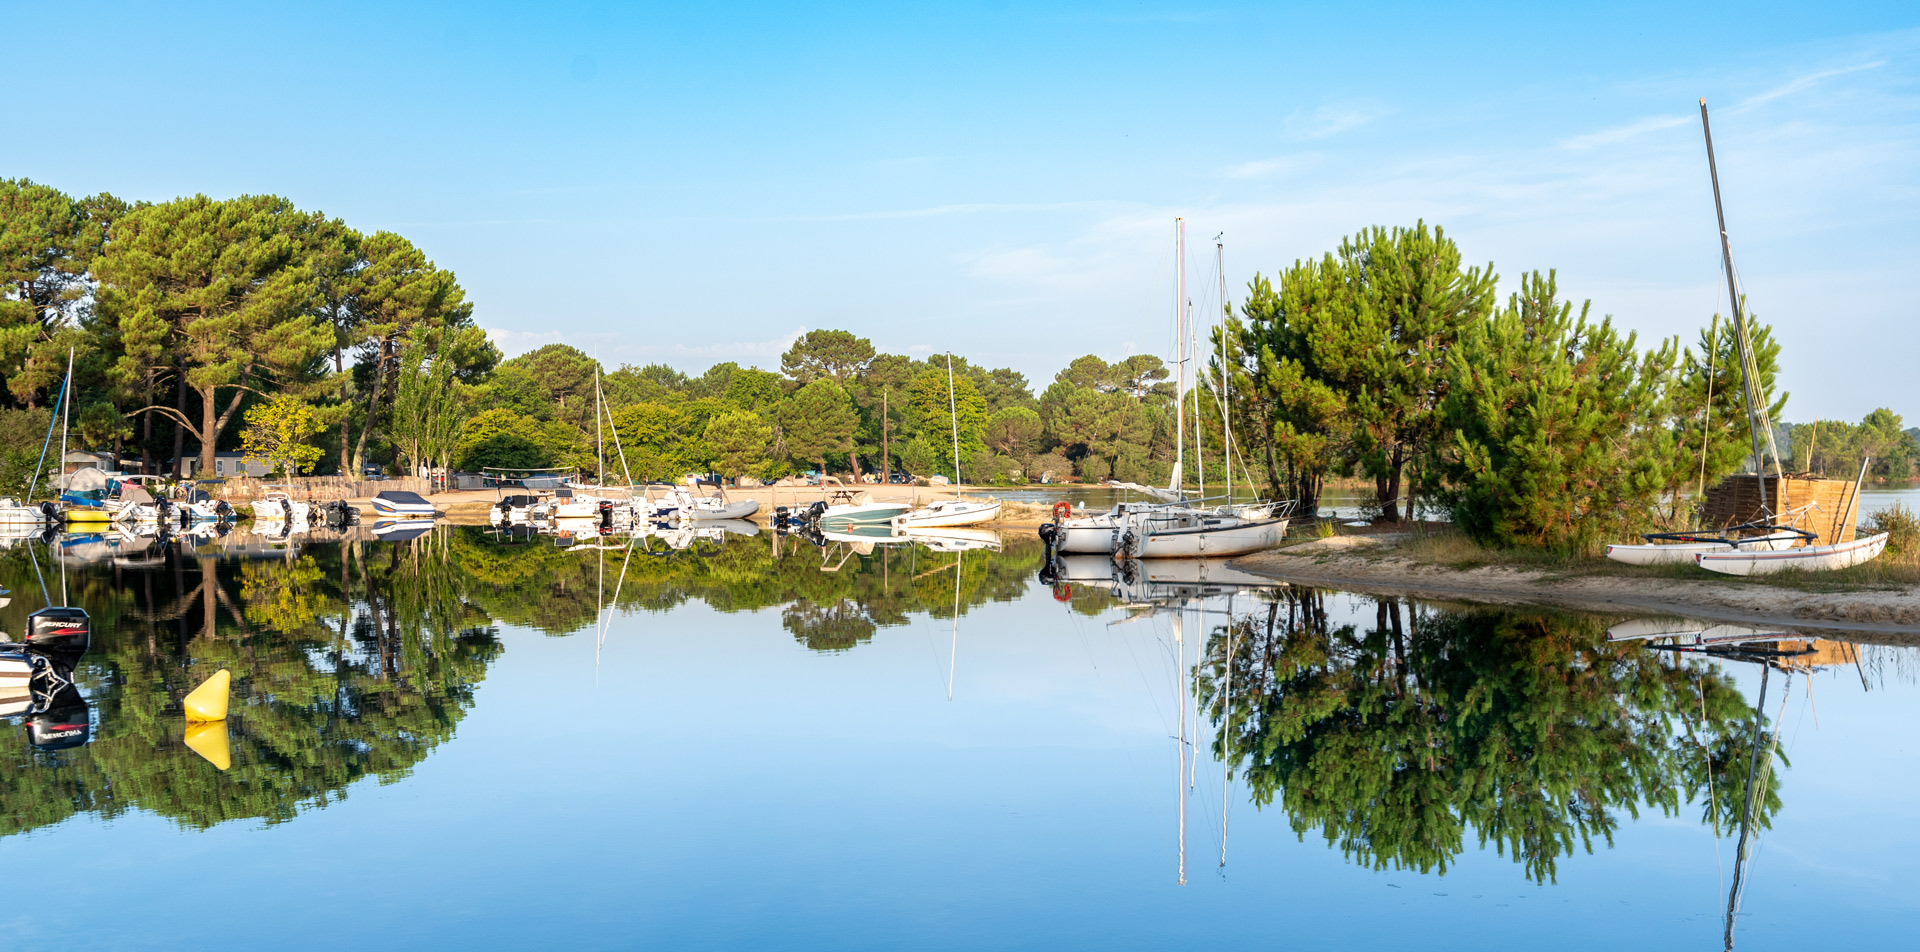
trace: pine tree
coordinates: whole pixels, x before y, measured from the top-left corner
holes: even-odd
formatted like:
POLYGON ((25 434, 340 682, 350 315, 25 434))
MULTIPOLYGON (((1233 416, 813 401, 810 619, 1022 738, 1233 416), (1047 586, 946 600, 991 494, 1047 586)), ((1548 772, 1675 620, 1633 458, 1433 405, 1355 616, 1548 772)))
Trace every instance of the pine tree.
POLYGON ((1644 528, 1682 461, 1669 420, 1672 381, 1678 357, 1677 341, 1666 341, 1655 351, 1639 354, 1633 334, 1621 339, 1607 318, 1593 322, 1584 303, 1576 316, 1570 303, 1558 300, 1554 274, 1523 276, 1522 288, 1492 320, 1468 326, 1448 362, 1449 389, 1440 409, 1452 439, 1433 454, 1434 488, 1460 528, 1477 541, 1498 546, 1531 545, 1572 553, 1588 551, 1644 528))

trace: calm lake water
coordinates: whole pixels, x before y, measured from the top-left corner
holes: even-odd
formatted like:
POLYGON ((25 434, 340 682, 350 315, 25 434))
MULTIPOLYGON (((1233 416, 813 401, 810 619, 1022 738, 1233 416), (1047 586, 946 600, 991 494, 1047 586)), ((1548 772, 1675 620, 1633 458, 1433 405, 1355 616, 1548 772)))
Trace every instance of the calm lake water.
POLYGON ((1905 947, 1919 906, 1920 832, 1913 819, 1920 661, 1893 636, 1735 638, 1724 656, 1661 650, 1627 636, 1686 626, 1536 610, 1490 610, 1259 584, 1216 566, 1170 564, 1118 579, 1098 559, 1045 572, 1032 537, 897 546, 753 536, 580 545, 443 526, 410 541, 288 542, 245 537, 160 543, 74 538, 0 549, 0 628, 18 638, 42 594, 86 608, 97 626, 93 646, 72 670, 90 731, 86 745, 40 751, 18 717, 0 763, 1 851, 18 897, 0 915, 10 945, 98 948, 1345 948, 1723 948, 1729 891, 1740 874, 1739 949, 1905 947), (235 675, 226 746, 185 744, 181 697, 222 666, 235 675), (1735 862, 1753 765, 1754 832, 1735 862))

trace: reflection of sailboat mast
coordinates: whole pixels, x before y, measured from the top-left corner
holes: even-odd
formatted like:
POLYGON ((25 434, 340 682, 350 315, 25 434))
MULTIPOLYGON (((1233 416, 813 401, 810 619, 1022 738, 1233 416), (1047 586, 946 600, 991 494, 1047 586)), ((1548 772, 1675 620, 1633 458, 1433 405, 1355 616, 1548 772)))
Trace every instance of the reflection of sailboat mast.
MULTIPOLYGON (((1746 866, 1749 860, 1748 847, 1756 793, 1763 798, 1766 794, 1766 783, 1756 784, 1760 770, 1759 730, 1763 722, 1768 676, 1773 664, 1762 664, 1762 678, 1759 695, 1754 710, 1749 767, 1745 788, 1741 828, 1736 850, 1735 873, 1729 890, 1725 924, 1724 945, 1727 950, 1733 949, 1735 920, 1746 883, 1746 866)), ((1778 735, 1778 717, 1768 742, 1765 766, 1770 777, 1778 735)), ((1784 715, 1785 700, 1791 689, 1791 674, 1789 670, 1787 688, 1783 691, 1782 710, 1784 715)))
MULTIPOLYGON (((1221 750, 1222 776, 1221 849, 1219 864, 1222 869, 1226 863, 1229 799, 1230 763, 1228 752, 1230 743, 1233 665, 1234 659, 1233 642, 1235 630, 1235 623, 1232 612, 1232 597, 1229 593, 1227 615, 1227 640, 1224 661, 1226 684, 1222 709, 1221 750)), ((1229 478, 1228 486, 1231 493, 1231 482, 1229 478)))
POLYGON ((954 676, 957 659, 957 633, 959 613, 960 587, 962 560, 963 552, 956 552, 956 557, 954 579, 954 603, 952 629, 952 640, 950 650, 950 665, 948 691, 947 699, 951 702, 953 695, 954 676))
POLYGON ((1178 708, 1179 732, 1177 737, 1179 764, 1176 776, 1176 793, 1178 800, 1178 884, 1186 885, 1186 860, 1185 851, 1187 782, 1186 691, 1184 672, 1183 608, 1175 611, 1172 616, 1172 628, 1176 650, 1176 676, 1179 680, 1180 695, 1178 708))

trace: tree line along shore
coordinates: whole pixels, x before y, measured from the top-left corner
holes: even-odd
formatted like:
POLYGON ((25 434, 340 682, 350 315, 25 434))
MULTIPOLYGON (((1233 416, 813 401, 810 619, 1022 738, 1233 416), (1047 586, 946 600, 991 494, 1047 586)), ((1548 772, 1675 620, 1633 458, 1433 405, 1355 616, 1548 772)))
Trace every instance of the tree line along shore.
MULTIPOLYGON (((984 485, 1052 481, 1168 483, 1177 453, 1173 370, 1157 356, 1078 357, 1039 390, 1020 373, 943 354, 920 358, 882 352, 850 330, 810 330, 770 370, 721 362, 694 376, 662 364, 606 368, 577 348, 557 343, 507 359, 487 337, 455 276, 398 233, 366 232, 273 195, 129 202, 104 194, 79 199, 28 180, 0 180, 0 494, 24 492, 73 359, 66 411, 74 442, 149 473, 211 472, 217 452, 242 452, 278 471, 317 475, 446 468, 595 466, 604 441, 609 475, 641 482, 700 472, 768 480, 799 472, 946 474, 984 485)), ((1467 534, 1493 545, 1585 549, 1645 529, 1687 526, 1702 488, 1747 464, 1750 432, 1730 322, 1708 314, 1695 341, 1659 340, 1649 346, 1561 294, 1553 271, 1522 274, 1518 291, 1499 301, 1493 264, 1470 265, 1442 228, 1364 228, 1324 255, 1255 276, 1239 302, 1210 321, 1185 408, 1187 485, 1222 482, 1224 449, 1235 481, 1313 511, 1329 480, 1365 479, 1385 521, 1403 519, 1413 503, 1444 509, 1467 534)), ((1911 478, 1919 453, 1898 415, 1882 408, 1857 425, 1830 421, 1790 428, 1791 468, 1841 474, 1868 455, 1879 478, 1911 478)), ((1777 418, 1788 398, 1773 387, 1781 352, 1766 324, 1750 320, 1757 396, 1777 418)))

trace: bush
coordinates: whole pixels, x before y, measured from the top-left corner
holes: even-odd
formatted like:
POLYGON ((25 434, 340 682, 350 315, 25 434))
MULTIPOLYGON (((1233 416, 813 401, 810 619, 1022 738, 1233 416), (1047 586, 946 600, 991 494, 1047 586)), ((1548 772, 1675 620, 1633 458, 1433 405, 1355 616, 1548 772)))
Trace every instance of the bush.
POLYGON ((1873 515, 1869 524, 1872 531, 1889 533, 1884 557, 1890 561, 1899 562, 1920 562, 1920 516, 1897 501, 1887 509, 1873 515))

